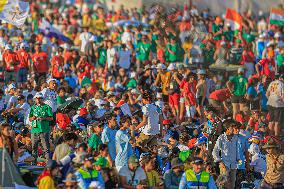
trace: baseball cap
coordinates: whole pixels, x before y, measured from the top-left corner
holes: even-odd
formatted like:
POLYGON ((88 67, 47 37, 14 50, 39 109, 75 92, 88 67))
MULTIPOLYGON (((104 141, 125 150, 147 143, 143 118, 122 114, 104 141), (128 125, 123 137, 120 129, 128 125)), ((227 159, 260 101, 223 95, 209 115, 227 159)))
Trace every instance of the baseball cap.
POLYGON ((91 155, 87 155, 84 157, 84 161, 89 161, 94 162, 94 157, 91 155))
POLYGON ((128 161, 128 163, 134 165, 138 166, 139 165, 139 161, 137 157, 134 155, 130 156, 130 157, 128 161))
POLYGON ((244 71, 244 68, 238 68, 238 73, 244 73, 245 69, 244 71))
POLYGON ((37 92, 33 98, 35 99, 38 98, 43 98, 43 94, 39 92, 37 92))
POLYGON ((198 157, 194 157, 192 163, 195 164, 203 164, 204 162, 204 160, 203 159, 198 157))

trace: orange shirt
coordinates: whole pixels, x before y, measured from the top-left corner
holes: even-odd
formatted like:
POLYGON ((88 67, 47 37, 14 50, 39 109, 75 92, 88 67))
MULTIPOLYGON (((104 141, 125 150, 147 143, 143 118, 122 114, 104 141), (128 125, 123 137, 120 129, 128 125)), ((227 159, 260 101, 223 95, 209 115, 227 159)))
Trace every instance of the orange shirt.
POLYGON ((68 64, 69 61, 69 64, 72 59, 72 52, 68 51, 67 50, 64 54, 64 62, 65 60, 68 64))
POLYGON ((28 54, 25 50, 21 49, 22 50, 17 51, 17 55, 20 63, 18 67, 19 68, 27 68, 28 70, 29 66, 29 61, 31 57, 30 58, 29 52, 28 54))
POLYGON ((19 61, 16 53, 12 52, 5 52, 3 55, 3 59, 5 63, 5 69, 8 71, 17 71, 17 65, 19 61))
POLYGON ((54 56, 52 59, 52 74, 54 78, 63 78, 64 76, 64 58, 61 56, 54 56))
POLYGON ((34 53, 32 56, 33 65, 35 70, 35 72, 42 73, 47 73, 48 71, 48 55, 44 52, 40 52, 38 53, 34 53))

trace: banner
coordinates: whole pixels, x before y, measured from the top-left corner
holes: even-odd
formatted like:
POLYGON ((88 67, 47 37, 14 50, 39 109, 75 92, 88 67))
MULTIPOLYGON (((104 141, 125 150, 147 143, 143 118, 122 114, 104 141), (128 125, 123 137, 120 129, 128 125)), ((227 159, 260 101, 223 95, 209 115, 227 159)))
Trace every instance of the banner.
POLYGON ((0 0, 0 19, 5 21, 9 23, 18 27, 21 27, 25 22, 25 21, 29 14, 29 3, 24 1, 14 0, 0 0))
POLYGON ((282 9, 272 8, 270 14, 270 24, 273 24, 283 26, 284 24, 284 9, 282 9))
POLYGON ((241 30, 242 26, 242 18, 240 14, 236 11, 232 9, 230 9, 228 8, 226 12, 225 18, 226 20, 225 22, 230 24, 230 25, 233 31, 234 30, 241 30))

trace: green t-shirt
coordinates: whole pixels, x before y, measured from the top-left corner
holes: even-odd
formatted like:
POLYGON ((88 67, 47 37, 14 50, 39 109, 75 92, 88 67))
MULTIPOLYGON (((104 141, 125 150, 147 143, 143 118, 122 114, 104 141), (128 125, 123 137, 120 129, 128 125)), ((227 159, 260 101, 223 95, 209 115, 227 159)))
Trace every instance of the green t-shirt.
POLYGON ((136 88, 137 85, 137 81, 136 80, 132 78, 132 80, 131 78, 126 86, 127 89, 132 88, 134 88, 132 89, 136 88))
POLYGON ((63 97, 57 96, 56 102, 57 100, 57 105, 60 105, 66 102, 66 97, 65 96, 63 97))
MULTIPOLYGON (((53 115, 51 107, 45 104, 40 106, 36 105, 33 105, 31 108, 29 116, 30 117, 36 116, 34 117, 39 118, 53 117, 53 115)), ((50 132, 50 128, 49 121, 43 120, 45 121, 41 121, 33 120, 32 122, 32 126, 31 133, 48 133, 50 132)))
POLYGON ((166 60, 170 62, 176 62, 178 59, 178 46, 177 44, 171 45, 173 44, 169 44, 167 45, 166 54, 166 60))
POLYGON ((277 64, 278 68, 279 67, 283 66, 284 58, 284 56, 280 54, 278 54, 276 58, 277 64))
MULTIPOLYGON (((217 32, 221 29, 221 27, 217 25, 214 23, 213 22, 212 28, 212 32, 213 34, 217 32)), ((215 35, 214 40, 219 41, 217 40, 221 40, 221 36, 223 35, 220 34, 216 36, 215 35)))
POLYGON ((227 31, 223 32, 223 36, 224 34, 226 39, 228 41, 233 41, 234 37, 234 31, 230 30, 232 31, 227 31))
POLYGON ((149 56, 151 48, 151 44, 147 43, 146 44, 142 42, 138 44, 138 49, 139 53, 138 60, 143 61, 149 60, 149 56))
POLYGON ((88 143, 89 147, 93 149, 94 150, 96 150, 99 145, 103 143, 102 142, 100 138, 95 134, 93 134, 89 140, 88 143))
POLYGON ((107 49, 103 48, 104 47, 99 47, 98 50, 99 55, 98 64, 104 66, 106 62, 107 58, 107 49))
POLYGON ((203 50, 202 48, 202 52, 204 59, 204 63, 208 65, 211 64, 215 63, 214 62, 214 57, 215 49, 213 48, 209 48, 211 49, 204 48, 203 50))
POLYGON ((247 33, 243 33, 242 36, 245 40, 249 43, 253 42, 255 40, 255 36, 251 34, 247 33))
POLYGON ((246 92, 246 85, 248 81, 246 80, 248 79, 243 76, 237 75, 239 76, 236 76, 229 80, 234 84, 234 89, 233 94, 236 96, 244 96, 244 95, 246 92))

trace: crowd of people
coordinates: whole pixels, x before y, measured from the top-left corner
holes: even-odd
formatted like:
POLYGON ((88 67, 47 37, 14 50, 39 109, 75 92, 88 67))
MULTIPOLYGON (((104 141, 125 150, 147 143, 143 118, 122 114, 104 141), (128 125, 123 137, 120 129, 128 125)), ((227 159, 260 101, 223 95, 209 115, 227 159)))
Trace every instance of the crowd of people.
POLYGON ((242 13, 242 29, 235 29, 221 16, 213 16, 209 9, 199 10, 194 5, 166 8, 157 4, 149 7, 127 9, 122 6, 117 10, 108 10, 102 2, 83 1, 72 5, 68 0, 61 8, 60 1, 36 1, 30 3, 30 16, 22 28, 17 28, 1 20, 0 33, 0 113, 0 147, 5 149, 20 170, 22 165, 44 167, 42 174, 32 177, 22 176, 27 185, 45 189, 61 188, 86 189, 90 188, 99 189, 123 188, 128 189, 189 189, 193 188, 224 189, 243 188, 284 189, 283 126, 284 122, 284 35, 283 26, 269 24, 269 18, 263 13, 255 15, 249 12, 242 13), (40 29, 43 22, 48 22, 57 30, 57 34, 40 29), (235 66, 233 70, 219 69, 218 65, 226 69, 235 66))

